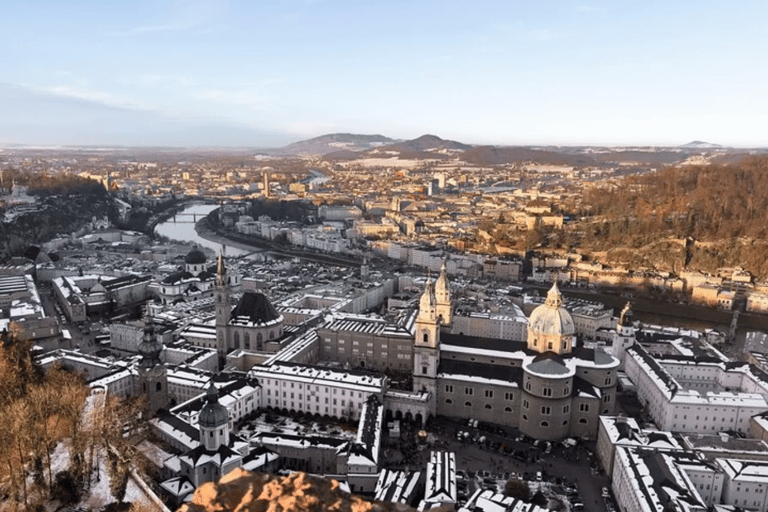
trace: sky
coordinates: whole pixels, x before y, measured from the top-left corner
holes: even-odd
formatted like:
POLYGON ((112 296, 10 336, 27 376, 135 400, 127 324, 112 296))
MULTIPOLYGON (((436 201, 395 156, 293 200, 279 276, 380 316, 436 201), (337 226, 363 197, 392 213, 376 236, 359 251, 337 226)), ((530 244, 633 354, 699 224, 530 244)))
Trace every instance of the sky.
POLYGON ((228 146, 270 147, 335 132, 378 134, 407 140, 427 133, 472 144, 525 145, 677 145, 697 140, 738 147, 768 146, 768 58, 767 1, 665 1, 396 0, 365 2, 310 0, 189 0, 29 1, 3 0, 0 13, 0 144, 228 146))

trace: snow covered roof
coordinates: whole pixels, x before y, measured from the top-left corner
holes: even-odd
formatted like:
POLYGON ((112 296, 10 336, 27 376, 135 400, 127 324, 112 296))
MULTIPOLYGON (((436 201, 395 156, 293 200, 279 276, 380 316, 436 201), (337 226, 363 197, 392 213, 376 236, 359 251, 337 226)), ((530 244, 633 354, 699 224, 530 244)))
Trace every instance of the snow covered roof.
POLYGON ((436 451, 432 451, 427 466, 424 501, 428 503, 455 503, 457 499, 456 464, 456 456, 454 452, 436 451))
POLYGON ((406 504, 411 502, 415 490, 418 484, 422 472, 403 471, 383 469, 379 475, 376 486, 374 499, 377 501, 400 503, 406 504))
POLYGON ((285 378, 303 382, 307 384, 317 384, 331 386, 343 386, 354 391, 373 393, 378 393, 384 390, 386 378, 383 374, 358 370, 348 370, 317 366, 305 365, 287 362, 277 362, 269 366, 256 366, 250 370, 249 374, 258 378, 285 378))
POLYGON ((764 461, 743 460, 719 458, 715 461, 725 472, 730 480, 735 480, 744 483, 759 483, 763 485, 768 485, 768 462, 764 461))

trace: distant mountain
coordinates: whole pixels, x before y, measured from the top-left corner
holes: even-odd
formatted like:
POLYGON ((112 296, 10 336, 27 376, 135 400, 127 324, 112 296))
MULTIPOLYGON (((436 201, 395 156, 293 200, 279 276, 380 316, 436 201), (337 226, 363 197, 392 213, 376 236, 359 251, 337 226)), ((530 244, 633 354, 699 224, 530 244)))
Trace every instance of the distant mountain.
POLYGON ((693 141, 686 144, 677 147, 688 149, 719 149, 723 148, 723 146, 716 144, 700 141, 693 141))
POLYGON ((433 135, 424 135, 415 139, 406 141, 394 141, 390 144, 384 145, 359 153, 351 153, 347 151, 340 151, 326 154, 324 158, 328 160, 349 160, 357 158, 388 158, 397 157, 401 159, 449 159, 453 154, 462 152, 471 148, 473 146, 455 141, 442 139, 433 135))
POLYGON ((434 152, 443 150, 456 151, 464 151, 473 147, 470 145, 450 140, 442 139, 434 135, 425 134, 413 140, 398 142, 380 148, 381 151, 419 152, 434 152))
POLYGON ((384 145, 396 142, 396 140, 378 134, 372 135, 341 133, 328 134, 306 140, 296 142, 283 147, 271 150, 267 153, 274 155, 324 155, 329 153, 338 152, 348 153, 352 155, 384 145))

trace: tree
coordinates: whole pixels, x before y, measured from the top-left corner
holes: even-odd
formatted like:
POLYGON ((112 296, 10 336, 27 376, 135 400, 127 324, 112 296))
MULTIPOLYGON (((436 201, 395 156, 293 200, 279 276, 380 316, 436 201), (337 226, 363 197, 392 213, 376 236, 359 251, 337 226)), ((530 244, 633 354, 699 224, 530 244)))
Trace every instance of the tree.
POLYGON ((507 481, 504 491, 504 494, 510 497, 516 498, 526 502, 530 501, 530 489, 526 482, 518 478, 512 478, 507 481))
POLYGON ((129 466, 128 461, 123 458, 114 450, 107 450, 107 465, 110 481, 110 491, 114 499, 120 503, 123 501, 126 492, 129 474, 129 466))

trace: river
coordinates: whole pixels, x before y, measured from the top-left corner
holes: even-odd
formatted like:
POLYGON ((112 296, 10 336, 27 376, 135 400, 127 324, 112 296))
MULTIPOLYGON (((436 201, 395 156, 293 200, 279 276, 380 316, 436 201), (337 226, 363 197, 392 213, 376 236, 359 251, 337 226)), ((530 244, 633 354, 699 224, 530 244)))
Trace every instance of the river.
POLYGON ((217 205, 205 204, 194 204, 182 211, 178 219, 181 222, 175 222, 173 217, 162 223, 157 225, 155 232, 159 235, 165 236, 173 240, 194 243, 202 247, 209 248, 218 254, 221 250, 225 256, 232 257, 244 256, 252 253, 258 249, 248 250, 222 244, 202 237, 196 232, 193 217, 185 214, 197 214, 197 220, 219 207, 217 205))

